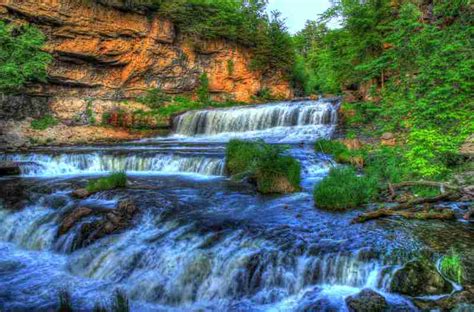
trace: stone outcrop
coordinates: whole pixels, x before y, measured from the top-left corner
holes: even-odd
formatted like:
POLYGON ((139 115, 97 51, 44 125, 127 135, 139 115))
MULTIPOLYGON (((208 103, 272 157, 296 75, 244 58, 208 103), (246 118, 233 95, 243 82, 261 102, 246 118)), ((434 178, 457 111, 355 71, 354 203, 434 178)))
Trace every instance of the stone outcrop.
POLYGON ((27 87, 29 95, 49 99, 48 105, 53 114, 64 120, 73 120, 83 111, 88 100, 94 99, 93 111, 100 115, 114 103, 126 99, 132 99, 149 89, 158 87, 170 94, 193 94, 199 83, 199 76, 205 72, 208 76, 211 95, 216 99, 232 98, 239 101, 249 101, 260 89, 269 88, 274 95, 286 98, 291 97, 291 91, 288 81, 279 73, 265 74, 249 69, 252 58, 251 52, 244 48, 222 40, 208 41, 197 41, 179 35, 172 23, 162 17, 100 5, 93 1, 67 0, 0 0, 0 19, 16 23, 32 23, 41 29, 48 38, 45 49, 54 56, 54 62, 50 65, 48 82, 27 87))
POLYGON ((452 285, 447 281, 443 277, 437 270, 433 264, 425 260, 415 260, 409 262, 402 268, 395 272, 391 284, 391 291, 406 295, 415 296, 430 295, 449 294, 452 290, 452 285))
POLYGON ((370 289, 363 289, 360 293, 346 298, 346 304, 350 312, 381 312, 388 311, 388 306, 387 302, 383 296, 374 291, 370 289))

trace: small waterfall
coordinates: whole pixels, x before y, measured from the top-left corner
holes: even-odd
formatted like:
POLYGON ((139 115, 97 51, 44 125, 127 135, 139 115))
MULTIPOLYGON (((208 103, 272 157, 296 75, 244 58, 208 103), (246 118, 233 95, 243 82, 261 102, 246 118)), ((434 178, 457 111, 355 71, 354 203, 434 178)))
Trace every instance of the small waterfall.
POLYGON ((3 160, 16 162, 20 164, 22 175, 27 176, 51 176, 104 173, 115 171, 123 171, 137 173, 194 173, 204 175, 214 175, 218 176, 223 175, 224 167, 224 161, 222 158, 211 156, 167 154, 151 153, 139 154, 141 153, 125 154, 104 154, 97 152, 84 154, 64 153, 56 155, 44 154, 8 154, 3 157, 3 160))
POLYGON ((327 136, 331 133, 337 120, 337 112, 333 104, 323 101, 294 102, 292 103, 286 102, 266 105, 192 111, 182 114, 174 119, 174 130, 177 135, 188 136, 217 136, 246 137, 258 137, 281 140, 286 138, 286 141, 305 141, 327 136))

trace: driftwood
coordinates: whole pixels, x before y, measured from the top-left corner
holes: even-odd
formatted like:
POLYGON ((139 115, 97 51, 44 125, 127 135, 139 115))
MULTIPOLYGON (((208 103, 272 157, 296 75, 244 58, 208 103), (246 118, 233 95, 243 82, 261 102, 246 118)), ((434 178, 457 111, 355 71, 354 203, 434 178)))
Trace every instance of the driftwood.
POLYGON ((430 219, 447 220, 451 220, 455 218, 455 215, 453 211, 449 209, 438 210, 430 210, 426 211, 416 210, 394 210, 390 208, 384 208, 362 214, 352 220, 352 223, 362 223, 371 220, 383 217, 392 216, 400 216, 409 219, 427 220, 430 219))
POLYGON ((418 198, 405 202, 400 202, 395 206, 388 208, 383 208, 361 214, 352 220, 352 223, 360 223, 383 217, 392 216, 399 216, 410 219, 418 219, 422 220, 431 219, 436 219, 447 220, 455 218, 454 212, 450 209, 438 210, 430 209, 430 204, 432 204, 447 200, 451 201, 456 200, 472 200, 474 193, 474 188, 471 186, 462 187, 454 186, 448 183, 429 181, 408 181, 396 184, 388 184, 389 200, 393 200, 396 195, 396 191, 405 187, 416 186, 420 186, 439 187, 441 192, 439 196, 418 198), (417 209, 419 205, 424 205, 424 209, 417 209))

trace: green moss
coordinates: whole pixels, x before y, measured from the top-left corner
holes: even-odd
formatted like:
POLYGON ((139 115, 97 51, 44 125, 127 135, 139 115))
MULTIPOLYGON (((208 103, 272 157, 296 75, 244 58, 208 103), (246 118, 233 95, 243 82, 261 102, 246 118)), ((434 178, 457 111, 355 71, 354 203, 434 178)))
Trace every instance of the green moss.
POLYGON ((54 117, 50 115, 47 115, 39 119, 33 120, 31 123, 31 128, 35 129, 36 130, 44 130, 50 127, 57 125, 59 122, 54 117))
POLYGON ((119 290, 118 289, 115 293, 115 299, 112 305, 112 311, 117 312, 129 312, 130 310, 130 306, 129 301, 125 293, 119 290))
POLYGON ((106 177, 101 178, 87 181, 89 182, 86 187, 87 191, 91 192, 91 193, 119 188, 126 186, 127 179, 127 175, 123 172, 115 172, 106 177))
POLYGON ((86 113, 87 119, 90 124, 94 125, 96 122, 95 114, 93 110, 93 100, 91 99, 92 100, 88 100, 86 107, 86 113))
POLYGON ((342 164, 349 164, 356 165, 364 162, 365 155, 363 150, 351 150, 342 143, 338 141, 332 140, 320 140, 315 143, 315 151, 321 153, 327 154, 332 156, 335 161, 342 164))
POLYGON ((456 253, 455 252, 451 252, 450 254, 443 257, 440 264, 440 269, 443 274, 450 279, 455 282, 459 284, 461 284, 463 280, 463 268, 460 256, 456 253))
POLYGON ((315 186, 314 193, 314 197, 317 207, 333 210, 345 210, 351 208, 355 208, 368 203, 374 196, 375 192, 375 182, 366 176, 358 177, 355 170, 350 167, 342 167, 340 168, 332 168, 330 171, 328 176, 322 180, 319 184, 315 186))
POLYGON ((287 191, 295 191, 300 189, 301 173, 301 167, 298 161, 291 157, 283 154, 287 147, 267 144, 262 141, 253 141, 231 140, 228 144, 226 150, 226 168, 229 174, 235 177, 248 177, 257 184, 257 188, 260 192, 265 193, 284 192, 281 185, 282 181, 288 182, 292 190, 287 191))

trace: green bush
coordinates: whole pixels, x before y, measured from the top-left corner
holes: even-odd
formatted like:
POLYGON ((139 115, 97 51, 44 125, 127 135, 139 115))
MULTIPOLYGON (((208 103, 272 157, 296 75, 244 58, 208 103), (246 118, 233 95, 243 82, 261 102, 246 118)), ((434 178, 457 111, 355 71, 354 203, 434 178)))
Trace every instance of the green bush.
POLYGON ((210 100, 209 85, 209 81, 208 77, 206 73, 204 73, 200 75, 199 80, 199 86, 197 90, 197 93, 199 101, 200 102, 204 104, 208 103, 210 100))
POLYGON ((145 95, 137 98, 137 101, 144 104, 153 109, 159 108, 161 107, 167 102, 171 101, 172 98, 161 90, 162 89, 156 88, 155 89, 151 89, 147 91, 145 95))
POLYGON ((126 173, 122 172, 115 172, 105 177, 88 181, 86 188, 88 192, 92 193, 125 187, 127 182, 127 177, 126 173))
POLYGON ((318 140, 315 144, 315 151, 326 154, 331 155, 335 161, 339 163, 346 164, 358 165, 361 163, 363 163, 365 155, 363 150, 351 150, 347 148, 344 144, 338 141, 332 140, 318 140))
POLYGON ((296 191, 300 189, 301 175, 301 167, 298 161, 291 157, 282 155, 287 147, 267 144, 262 141, 252 141, 232 140, 227 144, 226 153, 226 168, 229 174, 238 178, 247 177, 256 183, 258 190, 263 193, 286 192, 296 191), (288 183, 286 187, 281 184, 288 183))
POLYGON ((57 119, 50 115, 47 115, 39 119, 33 120, 31 123, 31 128, 35 129, 36 130, 44 130, 50 127, 55 126, 59 123, 57 119))
POLYGON ((317 207, 332 210, 345 210, 351 208, 355 208, 368 203, 372 199, 375 194, 375 185, 373 181, 366 176, 358 177, 355 170, 350 167, 342 167, 340 168, 332 168, 329 173, 320 183, 315 186, 314 193, 314 197, 317 207))
POLYGON ((52 59, 51 55, 41 50, 46 38, 37 28, 27 25, 17 26, 19 25, 10 24, 0 21, 0 92, 8 93, 17 91, 23 87, 26 83, 36 81, 45 81, 47 76, 46 70, 52 59))

